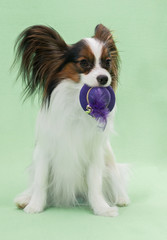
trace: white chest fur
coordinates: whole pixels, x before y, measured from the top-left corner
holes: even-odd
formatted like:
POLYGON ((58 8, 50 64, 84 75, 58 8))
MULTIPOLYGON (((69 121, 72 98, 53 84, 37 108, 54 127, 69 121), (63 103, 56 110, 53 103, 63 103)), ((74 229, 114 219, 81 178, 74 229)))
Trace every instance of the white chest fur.
POLYGON ((95 119, 85 113, 82 109, 79 102, 79 93, 82 86, 66 79, 52 93, 49 109, 43 107, 39 115, 37 125, 37 135, 36 140, 37 146, 40 150, 45 152, 46 160, 44 161, 49 161, 50 170, 49 183, 48 187, 49 189, 49 200, 54 201, 58 205, 68 205, 72 203, 76 200, 76 195, 81 194, 86 194, 87 188, 85 180, 87 172, 87 169, 91 161, 94 161, 94 158, 103 151, 104 147, 103 146, 106 142, 111 125, 111 118, 108 119, 110 120, 104 132, 98 125, 95 119))

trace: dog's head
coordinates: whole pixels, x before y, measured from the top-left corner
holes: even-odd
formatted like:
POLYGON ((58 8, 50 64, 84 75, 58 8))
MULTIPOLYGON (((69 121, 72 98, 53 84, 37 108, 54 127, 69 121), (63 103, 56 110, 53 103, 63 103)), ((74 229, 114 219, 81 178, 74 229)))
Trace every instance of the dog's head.
POLYGON ((95 35, 91 38, 86 38, 72 45, 67 45, 58 33, 54 29, 44 26, 34 26, 27 29, 20 35, 16 43, 18 47, 16 58, 17 59, 21 57, 21 65, 19 73, 23 75, 23 79, 26 84, 25 92, 29 95, 41 89, 43 92, 43 99, 45 100, 49 99, 54 88, 64 79, 70 79, 76 82, 81 82, 92 87, 97 86, 101 86, 106 87, 110 85, 115 89, 117 84, 119 59, 117 49, 112 34, 106 27, 99 23, 95 29, 95 35))

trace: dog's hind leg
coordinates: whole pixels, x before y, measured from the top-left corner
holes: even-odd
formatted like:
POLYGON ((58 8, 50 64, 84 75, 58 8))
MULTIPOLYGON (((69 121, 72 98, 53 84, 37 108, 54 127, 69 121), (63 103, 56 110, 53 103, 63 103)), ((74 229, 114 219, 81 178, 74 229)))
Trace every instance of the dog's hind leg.
POLYGON ((37 145, 36 146, 34 150, 33 161, 33 174, 32 191, 32 195, 29 203, 24 209, 25 212, 28 213, 38 213, 43 211, 46 206, 47 198, 48 179, 49 167, 49 159, 47 154, 45 151, 45 149, 37 145))
POLYGON ((15 200, 16 205, 20 208, 24 208, 25 213, 38 213, 42 211, 43 211, 46 206, 47 198, 48 177, 49 166, 49 162, 48 157, 44 150, 39 146, 37 145, 34 150, 33 158, 32 171, 32 181, 31 188, 28 190, 19 195, 15 200))

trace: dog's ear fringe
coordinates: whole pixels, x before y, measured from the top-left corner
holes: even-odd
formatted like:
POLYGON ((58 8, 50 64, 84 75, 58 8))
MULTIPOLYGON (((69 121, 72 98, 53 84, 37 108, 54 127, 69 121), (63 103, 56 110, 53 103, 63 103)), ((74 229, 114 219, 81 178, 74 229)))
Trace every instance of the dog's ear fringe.
POLYGON ((112 34, 111 31, 102 24, 98 24, 95 28, 95 33, 93 37, 99 40, 100 41, 102 41, 109 50, 111 55, 111 66, 112 64, 110 75, 111 73, 112 81, 111 86, 112 86, 114 90, 116 90, 118 79, 119 72, 120 60, 119 54, 117 48, 112 34))
POLYGON ((93 36, 101 41, 106 42, 112 38, 112 36, 110 30, 103 25, 102 24, 98 24, 95 28, 95 36, 93 36))
POLYGON ((14 62, 13 66, 20 60, 20 67, 18 73, 18 78, 21 74, 25 86, 24 93, 25 98, 37 92, 42 92, 42 101, 44 102, 49 99, 52 91, 56 85, 58 85, 59 81, 56 77, 56 74, 61 65, 63 64, 65 56, 69 46, 65 42, 61 37, 57 31, 50 27, 40 25, 36 25, 28 28, 23 31, 18 37, 14 48, 16 53, 14 62))

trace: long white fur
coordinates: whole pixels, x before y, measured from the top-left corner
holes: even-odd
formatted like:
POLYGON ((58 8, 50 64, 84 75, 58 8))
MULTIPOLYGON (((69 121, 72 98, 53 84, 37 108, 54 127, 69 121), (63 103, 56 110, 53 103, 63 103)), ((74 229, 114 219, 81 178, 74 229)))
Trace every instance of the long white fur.
MULTIPOLYGON (((79 99, 79 94, 82 87, 86 80, 81 77, 81 83, 76 83, 69 79, 63 80, 52 92, 49 109, 43 106, 40 112, 37 120, 36 141, 33 157, 33 162, 31 167, 32 181, 29 188, 15 199, 16 204, 23 207, 25 212, 30 213, 35 213, 43 211, 48 206, 67 206, 79 204, 78 197, 83 197, 89 203, 95 214, 105 216, 118 216, 118 210, 115 205, 127 205, 129 201, 126 189, 126 172, 123 165, 117 165, 110 145, 109 138, 111 132, 112 134, 113 125, 114 109, 110 114, 106 128, 104 131, 98 127, 97 121, 85 113, 80 106, 79 99)), ((96 73, 92 85, 95 84, 96 74, 104 74, 104 69, 100 68, 99 61, 100 57, 99 50, 99 42, 94 40, 87 40, 96 58, 96 73)), ((107 84, 110 85, 111 81, 111 76, 107 84)))

